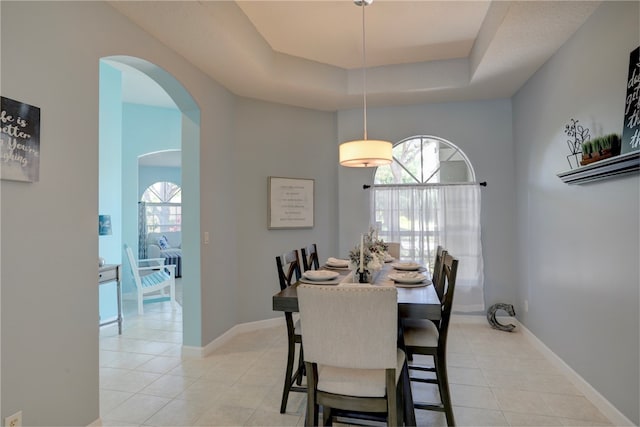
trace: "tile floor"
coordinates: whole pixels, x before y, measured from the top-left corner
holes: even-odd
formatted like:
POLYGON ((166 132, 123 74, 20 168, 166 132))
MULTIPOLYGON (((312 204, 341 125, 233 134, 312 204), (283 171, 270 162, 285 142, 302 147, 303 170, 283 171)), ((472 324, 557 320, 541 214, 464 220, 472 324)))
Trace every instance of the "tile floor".
MULTIPOLYGON (((100 342, 100 417, 105 426, 304 426, 305 396, 301 393, 291 393, 286 414, 279 414, 279 410, 286 353, 286 331, 284 326, 239 335, 213 354, 203 359, 181 357, 181 308, 173 313, 168 303, 147 304, 143 318, 136 315, 134 302, 124 302, 125 318, 123 335, 118 337, 117 326, 102 327, 100 342)), ((451 326, 448 350, 450 386, 457 424, 461 426, 599 426, 612 424, 587 399, 532 346, 525 335, 519 332, 509 333, 493 330, 484 322, 461 316, 454 318, 451 326)), ((446 426, 444 414, 417 410, 418 426, 446 426)), ((414 383, 414 399, 437 396, 434 385, 414 383)))

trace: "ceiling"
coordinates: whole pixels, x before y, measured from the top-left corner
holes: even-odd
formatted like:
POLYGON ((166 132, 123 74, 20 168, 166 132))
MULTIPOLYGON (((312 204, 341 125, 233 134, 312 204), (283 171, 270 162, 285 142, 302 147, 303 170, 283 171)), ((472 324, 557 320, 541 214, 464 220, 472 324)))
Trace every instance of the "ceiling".
MULTIPOLYGON (((355 6, 351 0, 277 1, 153 1, 112 1, 112 6, 236 95, 302 107, 330 111, 363 106, 362 8, 355 6)), ((427 1, 377 0, 365 9, 367 105, 404 105, 421 103, 503 98, 512 96, 540 66, 544 64, 590 15, 600 3, 595 1, 427 1)), ((166 95, 147 96, 144 91, 158 91, 158 86, 129 71, 124 79, 125 95, 130 102, 174 105, 166 95)))

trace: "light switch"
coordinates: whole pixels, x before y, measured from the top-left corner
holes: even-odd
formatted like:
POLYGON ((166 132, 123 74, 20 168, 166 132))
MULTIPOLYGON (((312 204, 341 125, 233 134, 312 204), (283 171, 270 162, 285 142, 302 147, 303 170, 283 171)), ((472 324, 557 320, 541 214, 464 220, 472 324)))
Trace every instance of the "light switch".
POLYGON ((204 233, 204 244, 207 245, 209 244, 209 233, 210 232, 206 231, 204 233))

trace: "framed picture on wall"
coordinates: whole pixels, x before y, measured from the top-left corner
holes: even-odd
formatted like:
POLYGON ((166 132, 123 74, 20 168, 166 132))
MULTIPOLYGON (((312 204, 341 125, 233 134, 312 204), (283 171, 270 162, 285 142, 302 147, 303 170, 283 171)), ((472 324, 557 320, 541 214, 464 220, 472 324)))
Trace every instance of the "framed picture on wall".
POLYGON ((314 179, 308 179, 290 178, 276 177, 268 177, 268 229, 282 229, 313 228, 314 224, 314 179))
POLYGON ((39 182, 40 150, 40 108, 5 97, 0 97, 1 110, 0 115, 0 145, 1 179, 6 180, 29 182, 39 182))
POLYGON ((628 75, 626 90, 624 117, 624 122, 621 146, 621 154, 640 150, 640 46, 632 51, 630 55, 628 75))

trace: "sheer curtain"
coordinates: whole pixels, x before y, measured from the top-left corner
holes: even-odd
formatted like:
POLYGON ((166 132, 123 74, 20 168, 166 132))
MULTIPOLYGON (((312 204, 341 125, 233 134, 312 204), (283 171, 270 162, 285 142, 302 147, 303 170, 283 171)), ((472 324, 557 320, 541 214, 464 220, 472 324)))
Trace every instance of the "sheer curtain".
POLYGON ((390 185, 374 186, 371 191, 372 223, 378 227, 380 237, 389 242, 401 242, 400 254, 402 259, 414 260, 432 266, 437 247, 441 245, 459 260, 453 310, 460 312, 484 311, 484 297, 483 288, 484 282, 480 219, 481 194, 478 184, 438 185, 390 185))

